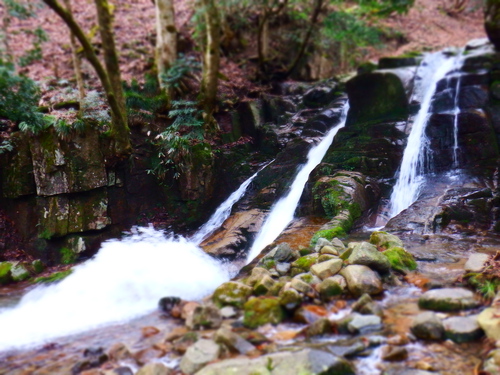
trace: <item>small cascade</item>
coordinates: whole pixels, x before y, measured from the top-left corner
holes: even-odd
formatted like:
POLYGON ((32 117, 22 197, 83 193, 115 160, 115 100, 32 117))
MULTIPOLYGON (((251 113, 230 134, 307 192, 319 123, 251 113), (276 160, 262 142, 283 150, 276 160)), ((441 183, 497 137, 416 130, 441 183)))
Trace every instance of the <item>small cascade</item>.
MULTIPOLYGON (((461 83, 461 77, 460 70, 463 64, 463 59, 459 58, 455 60, 455 65, 454 69, 457 73, 456 78, 457 79, 455 87, 454 104, 453 113, 454 117, 453 128, 453 168, 459 168, 458 157, 458 116, 460 112, 459 101, 459 95, 461 83)), ((452 77, 448 78, 449 83, 451 83, 451 78, 452 77)))
POLYGON ((190 239, 190 241, 198 245, 201 243, 222 225, 226 219, 230 216, 232 208, 236 202, 240 200, 246 192, 248 187, 258 174, 261 171, 274 161, 274 160, 266 164, 248 179, 221 204, 207 222, 200 227, 197 231, 190 239))
POLYGON ((247 262, 249 262, 258 255, 261 250, 275 240, 293 219, 293 217, 309 175, 313 170, 322 160, 337 133, 345 124, 349 107, 348 102, 345 103, 339 123, 328 132, 319 144, 311 148, 308 154, 306 163, 299 170, 291 186, 288 194, 282 198, 273 206, 269 215, 264 223, 248 253, 247 262))
POLYGON ((417 77, 420 81, 411 101, 417 101, 421 103, 420 109, 414 119, 412 127, 403 156, 402 162, 398 174, 398 178, 390 198, 389 213, 389 218, 392 218, 411 205, 418 197, 422 185, 425 179, 424 174, 429 167, 430 162, 429 141, 425 133, 426 126, 429 118, 433 95, 435 94, 438 82, 445 77, 448 73, 457 68, 457 64, 460 58, 459 56, 450 57, 442 52, 427 55, 417 71, 417 77))

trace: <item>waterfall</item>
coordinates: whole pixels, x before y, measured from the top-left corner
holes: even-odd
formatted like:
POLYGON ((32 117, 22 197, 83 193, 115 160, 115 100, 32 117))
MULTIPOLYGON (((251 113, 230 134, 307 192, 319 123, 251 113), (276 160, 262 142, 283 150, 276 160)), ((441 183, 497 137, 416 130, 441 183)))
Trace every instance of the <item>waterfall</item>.
MULTIPOLYGON (((455 65, 454 70, 458 71, 457 72, 457 81, 455 87, 454 105, 453 112, 454 117, 453 130, 453 141, 454 139, 453 148, 453 168, 459 168, 458 157, 458 116, 460 112, 459 103, 459 94, 461 82, 461 77, 460 70, 463 64, 463 59, 455 59, 455 65)), ((451 78, 448 79, 451 81, 451 78)))
POLYGON ((274 160, 266 164, 248 179, 221 204, 207 222, 201 226, 195 234, 191 237, 190 241, 198 245, 222 225, 226 219, 230 216, 233 205, 241 199, 246 192, 247 188, 257 175, 262 170, 274 161, 274 160))
POLYGON ((230 265, 224 264, 207 255, 198 245, 205 238, 220 226, 230 213, 232 207, 244 194, 249 185, 258 173, 257 172, 243 183, 216 211, 205 225, 200 228, 191 240, 172 235, 167 236, 162 232, 151 228, 133 228, 129 235, 120 240, 111 240, 104 243, 94 258, 74 268, 72 274, 57 284, 38 286, 27 293, 15 307, 0 308, 0 350, 42 343, 57 337, 81 332, 107 324, 126 321, 153 311, 156 307, 159 299, 166 296, 177 296, 191 300, 198 300, 209 294, 218 286, 232 277, 236 270, 232 270, 230 265))
POLYGON ((392 218, 411 205, 418 197, 422 185, 424 181, 424 175, 427 159, 429 141, 425 134, 425 130, 430 114, 430 110, 432 99, 437 87, 437 83, 446 76, 446 74, 456 68, 459 57, 449 57, 442 52, 426 55, 417 72, 417 76, 421 79, 420 84, 415 93, 414 99, 420 99, 421 105, 419 110, 413 122, 412 128, 404 152, 402 162, 398 174, 398 178, 390 198, 389 217, 392 218))
POLYGON ((256 238, 247 256, 247 262, 249 262, 258 255, 261 250, 275 240, 293 219, 295 211, 310 173, 322 160, 338 131, 344 127, 349 106, 347 101, 344 106, 341 118, 338 124, 331 129, 325 136, 320 143, 310 149, 307 157, 307 161, 299 170, 291 186, 288 194, 280 199, 272 208, 256 238))

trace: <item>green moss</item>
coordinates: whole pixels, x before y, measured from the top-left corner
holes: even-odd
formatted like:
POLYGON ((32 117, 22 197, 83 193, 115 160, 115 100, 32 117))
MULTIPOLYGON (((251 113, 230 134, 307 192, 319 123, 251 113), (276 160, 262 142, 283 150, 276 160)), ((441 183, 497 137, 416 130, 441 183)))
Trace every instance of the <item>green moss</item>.
POLYGON ((404 272, 415 270, 417 266, 416 262, 413 256, 403 248, 395 246, 389 249, 382 252, 382 254, 386 256, 391 264, 391 268, 398 271, 404 272))
POLYGON ((311 255, 306 255, 294 261, 291 265, 292 268, 298 268, 305 271, 309 271, 310 267, 316 263, 318 256, 317 254, 309 254, 311 255))
POLYGON ((12 265, 10 262, 4 262, 0 263, 0 285, 4 285, 7 284, 12 281, 12 278, 10 272, 12 265))
POLYGON ((220 307, 222 306, 231 305, 237 307, 242 307, 245 302, 252 292, 252 288, 248 286, 238 282, 234 282, 230 281, 223 284, 218 287, 214 292, 212 299, 214 303, 220 307))
POLYGON ((317 242, 319 238, 324 238, 330 241, 331 240, 336 237, 342 237, 346 235, 346 231, 342 227, 338 226, 330 229, 325 230, 321 230, 315 233, 312 238, 311 240, 311 244, 312 246, 316 245, 317 242))
POLYGON ((266 324, 279 324, 285 317, 284 311, 277 298, 267 297, 260 297, 256 298, 253 298, 247 301, 244 305, 244 311, 243 324, 247 327, 253 329, 266 324))
POLYGON ((65 247, 64 247, 59 250, 61 258, 61 263, 64 264, 70 264, 75 263, 75 262, 77 258, 77 254, 70 249, 65 247))
POLYGON ((383 231, 376 231, 371 234, 369 242, 375 245, 379 248, 385 249, 389 249, 393 247, 403 247, 403 242, 396 236, 383 231))
POLYGON ((45 228, 39 233, 38 238, 42 239, 49 240, 53 237, 54 234, 49 230, 46 228, 45 228))
POLYGON ((266 259, 264 259, 261 266, 266 269, 268 270, 272 269, 276 267, 276 261, 274 259, 268 258, 266 259))
POLYGON ((73 271, 74 270, 70 269, 69 270, 52 273, 51 275, 42 277, 35 278, 33 281, 35 283, 50 283, 59 281, 65 278, 70 275, 73 271))

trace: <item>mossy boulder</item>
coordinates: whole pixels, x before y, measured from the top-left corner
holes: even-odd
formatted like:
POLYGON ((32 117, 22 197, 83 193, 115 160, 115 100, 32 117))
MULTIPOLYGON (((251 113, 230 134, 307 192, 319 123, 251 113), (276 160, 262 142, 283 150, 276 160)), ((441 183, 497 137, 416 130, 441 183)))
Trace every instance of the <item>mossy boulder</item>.
POLYGON ((12 277, 10 272, 12 267, 12 263, 8 262, 1 262, 0 265, 0 285, 4 285, 9 283, 12 281, 12 277))
POLYGON ((229 281, 220 285, 213 293, 212 299, 215 304, 219 306, 224 306, 229 305, 241 308, 245 303, 248 298, 252 293, 252 288, 242 283, 233 281, 229 281))
POLYGON ((328 229, 324 229, 320 230, 314 234, 311 240, 311 245, 313 246, 317 243, 318 239, 323 238, 330 240, 337 237, 343 237, 347 234, 346 233, 345 229, 339 226, 328 229))
POLYGON ((419 308, 437 311, 457 311, 469 309, 479 306, 479 301, 475 298, 474 293, 467 289, 463 288, 444 288, 440 289, 435 289, 425 292, 419 299, 419 308))
POLYGON ((10 268, 11 277, 12 275, 12 280, 16 282, 21 281, 27 280, 32 276, 26 266, 22 263, 15 263, 17 264, 13 264, 11 270, 10 268))
POLYGON ((347 261, 350 264, 364 265, 370 268, 382 273, 386 273, 390 270, 391 266, 387 258, 382 253, 378 251, 376 246, 372 244, 365 242, 359 242, 353 246, 347 261))
POLYGON ((388 249, 382 252, 382 253, 388 260, 390 264, 392 269, 404 273, 415 270, 417 268, 417 264, 412 254, 406 251, 403 247, 399 247, 395 246, 388 249))
POLYGON ((386 250, 395 247, 404 247, 403 242, 396 236, 383 231, 376 231, 371 234, 369 241, 370 243, 375 245, 380 249, 386 250))
POLYGON ((243 305, 244 313, 243 324, 247 327, 253 329, 268 323, 277 324, 284 320, 285 314, 278 298, 264 297, 256 297, 249 300, 243 305))
POLYGON ((366 121, 383 120, 404 120, 408 115, 408 101, 404 83, 399 76, 391 72, 385 71, 373 71, 375 72, 355 76, 346 83, 346 89, 350 104, 349 117, 347 127, 351 123, 358 123, 366 121))
POLYGON ((296 260, 291 264, 292 269, 297 269, 301 272, 298 273, 307 272, 308 272, 312 265, 316 264, 319 254, 315 253, 312 254, 303 256, 296 260))

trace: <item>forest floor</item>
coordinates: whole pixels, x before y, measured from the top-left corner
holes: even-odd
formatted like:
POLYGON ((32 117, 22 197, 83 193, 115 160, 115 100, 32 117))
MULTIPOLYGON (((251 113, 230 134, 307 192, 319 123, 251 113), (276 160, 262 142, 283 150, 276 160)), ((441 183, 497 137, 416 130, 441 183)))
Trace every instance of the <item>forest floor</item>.
MULTIPOLYGON (((384 48, 370 50, 369 58, 375 60, 382 56, 397 55, 412 51, 434 51, 450 46, 462 47, 471 39, 485 37, 481 0, 466 0, 466 8, 459 12, 453 10, 454 0, 416 0, 412 9, 406 15, 394 15, 383 21, 384 25, 392 28, 403 36, 407 43, 387 43, 384 48)), ((74 77, 68 30, 60 19, 46 6, 36 10, 36 17, 23 20, 13 19, 9 29, 11 52, 18 57, 22 55, 32 46, 31 36, 21 30, 42 27, 48 35, 48 41, 42 44, 43 58, 19 70, 40 83, 44 94, 41 105, 47 105, 53 100, 63 100, 61 90, 53 90, 56 82, 72 82, 74 77)), ((133 79, 142 80, 144 76, 153 66, 155 31, 155 15, 153 2, 149 0, 139 0, 127 1, 117 0, 114 12, 115 18, 115 31, 119 53, 123 80, 129 82, 133 79)), ((259 91, 259 87, 249 79, 249 72, 243 69, 249 64, 238 64, 236 59, 223 55, 221 72, 228 80, 220 80, 220 90, 226 94, 234 94, 240 97, 254 90, 259 91)), ((186 53, 193 50, 194 44, 193 35, 195 31, 191 20, 194 13, 194 0, 175 0, 177 26, 180 31, 179 44, 179 53, 186 53)), ((95 34, 92 40, 98 50, 100 46, 96 25, 95 7, 92 2, 85 0, 72 0, 74 14, 83 29, 89 34, 95 34)), ((91 88, 97 86, 97 78, 90 65, 84 61, 83 68, 86 84, 91 88)), ((71 95, 76 95, 75 89, 71 95)), ((66 94, 70 92, 68 87, 66 94)))

